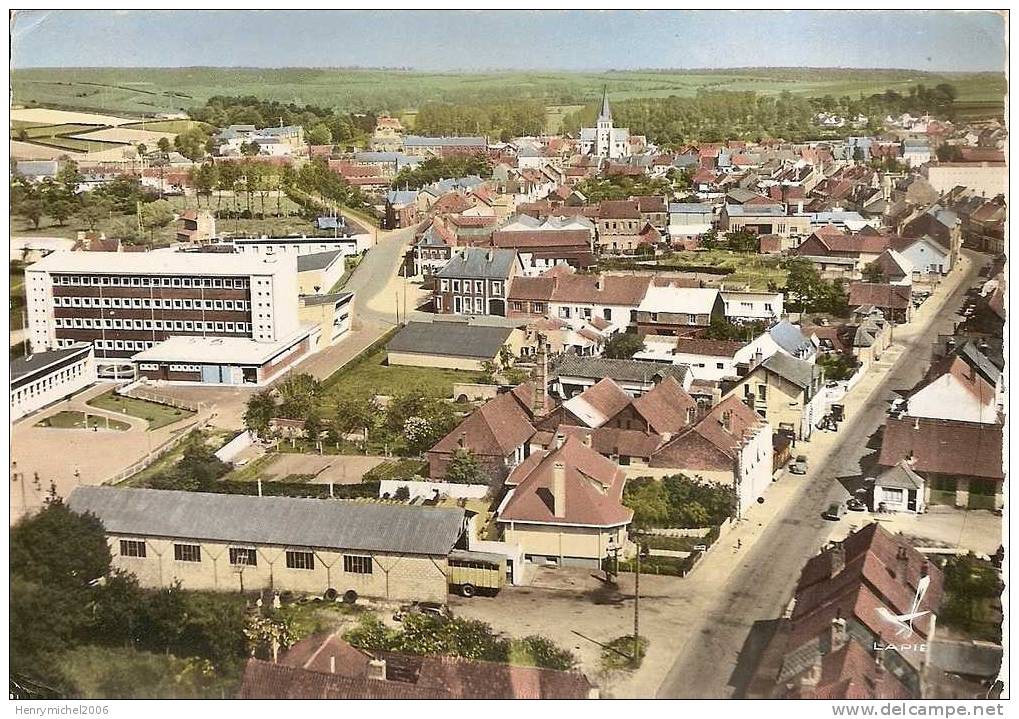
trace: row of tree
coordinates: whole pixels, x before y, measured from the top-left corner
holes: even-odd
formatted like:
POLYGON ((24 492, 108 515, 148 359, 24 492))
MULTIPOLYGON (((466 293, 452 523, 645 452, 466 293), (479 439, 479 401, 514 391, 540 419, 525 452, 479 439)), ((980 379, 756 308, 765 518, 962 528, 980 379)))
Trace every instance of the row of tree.
POLYGON ((546 108, 544 102, 539 100, 516 99, 511 101, 484 103, 425 103, 414 118, 414 129, 416 133, 431 136, 466 135, 482 135, 488 137, 498 137, 504 141, 521 136, 536 136, 544 133, 546 125, 546 108))
POLYGON ((486 179, 491 177, 493 172, 491 162, 486 156, 480 154, 455 155, 447 158, 431 157, 416 165, 403 168, 396 176, 392 183, 393 187, 399 189, 418 189, 442 179, 466 177, 472 175, 476 175, 486 179))

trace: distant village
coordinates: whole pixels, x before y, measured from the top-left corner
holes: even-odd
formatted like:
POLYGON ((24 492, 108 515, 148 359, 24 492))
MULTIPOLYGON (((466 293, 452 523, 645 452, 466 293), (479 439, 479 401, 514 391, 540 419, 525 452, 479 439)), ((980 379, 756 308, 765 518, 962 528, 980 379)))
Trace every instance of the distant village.
MULTIPOLYGON (((744 695, 762 698, 888 699, 985 697, 997 675, 1002 646, 954 618, 956 561, 978 561, 996 577, 1003 492, 1006 133, 1000 122, 955 124, 927 115, 882 118, 882 133, 806 143, 729 141, 664 148, 615 124, 607 93, 594 124, 574 136, 426 137, 411 134, 396 117, 378 116, 369 147, 352 152, 310 142, 302 126, 216 128, 208 157, 196 162, 171 150, 154 166, 135 158, 75 159, 80 194, 126 178, 156 192, 198 201, 173 215, 174 241, 145 245, 93 230, 65 240, 14 234, 10 256, 24 274, 24 330, 10 363, 16 465, 12 504, 26 518, 45 504, 25 497, 26 473, 51 478, 38 459, 51 446, 79 469, 54 482, 53 495, 102 520, 116 567, 135 574, 143 587, 227 591, 301 594, 378 607, 430 603, 494 624, 518 609, 516 587, 556 587, 529 632, 574 646, 564 616, 598 574, 631 606, 642 583, 707 617, 716 592, 775 526, 806 538, 773 558, 798 577, 771 619, 778 626, 761 652, 744 695), (358 211, 324 203, 294 232, 238 231, 216 213, 216 191, 196 188, 196 166, 241 163, 252 158, 295 171, 316 161, 367 201, 358 211), (159 488, 142 481, 188 433, 222 429, 215 451, 227 487, 248 468, 287 457, 291 468, 232 489, 159 488), (318 388, 342 386, 379 352, 378 377, 396 376, 418 395, 415 409, 391 422, 402 395, 384 393, 317 413, 318 388), (154 448, 129 441, 140 420, 127 416, 131 402, 150 403, 181 416, 154 448), (401 187, 407 170, 475 157, 486 171, 401 187), (358 458, 330 479, 282 487, 281 476, 328 476, 333 455, 358 458), (893 618, 920 612, 906 649, 893 618), (387 421, 393 441, 380 448, 369 435, 387 421), (449 381, 453 391, 429 397, 432 377, 449 381), (86 443, 123 441, 90 459, 86 443), (56 433, 78 431, 83 443, 65 445, 56 433), (91 405, 101 386, 113 404, 91 405)), ((468 659, 407 658, 398 652, 354 646, 339 635, 304 637, 273 659, 249 659, 240 691, 244 697, 467 698, 638 696, 681 656, 677 630, 656 614, 647 620, 645 666, 602 675, 587 648, 573 669, 492 666, 468 659)), ((56 183, 67 160, 17 159, 11 172, 29 187, 56 183)), ((867 127, 868 117, 815 116, 816 127, 867 127)))

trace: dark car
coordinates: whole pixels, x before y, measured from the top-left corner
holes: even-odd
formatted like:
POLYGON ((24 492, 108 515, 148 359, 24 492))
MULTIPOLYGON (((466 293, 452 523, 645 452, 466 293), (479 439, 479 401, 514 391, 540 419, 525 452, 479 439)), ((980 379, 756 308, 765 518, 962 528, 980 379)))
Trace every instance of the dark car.
POLYGON ((805 475, 807 472, 807 457, 799 454, 789 466, 789 473, 797 475, 805 475))
POLYGON ((861 500, 856 498, 852 498, 846 502, 846 506, 849 511, 860 512, 867 510, 867 505, 861 500))
POLYGON ((401 606, 399 610, 392 616, 395 621, 402 621, 408 614, 413 613, 428 614, 434 616, 446 618, 450 618, 450 613, 447 607, 437 602, 413 602, 412 604, 401 606))
POLYGON ((839 502, 835 502, 830 504, 827 509, 823 512, 822 516, 826 519, 835 521, 839 521, 846 511, 845 505, 839 502))

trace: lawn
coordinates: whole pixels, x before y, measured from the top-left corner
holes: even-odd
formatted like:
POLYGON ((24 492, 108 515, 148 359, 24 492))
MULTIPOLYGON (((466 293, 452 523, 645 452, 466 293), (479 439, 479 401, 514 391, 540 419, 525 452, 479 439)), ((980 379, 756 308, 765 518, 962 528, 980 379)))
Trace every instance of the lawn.
MULTIPOLYGON (((80 411, 61 411, 54 415, 37 422, 35 426, 39 427, 65 429, 86 429, 86 415, 80 411)), ((130 424, 116 420, 89 414, 87 421, 87 427, 91 429, 107 429, 119 431, 125 431, 130 429, 130 424)))
POLYGON ((749 285, 752 290, 767 290, 770 283, 778 287, 784 287, 788 273, 781 265, 781 258, 747 253, 736 253, 723 250, 710 250, 706 251, 688 251, 674 252, 661 258, 652 266, 640 264, 629 260, 611 260, 606 263, 606 269, 647 269, 651 268, 661 271, 707 272, 713 274, 718 274, 719 279, 729 285, 749 285))
POLYGON ((327 404, 334 405, 341 398, 360 395, 366 392, 387 396, 394 396, 413 390, 422 392, 426 396, 440 398, 451 398, 454 383, 479 382, 482 376, 480 372, 435 368, 391 366, 385 365, 386 353, 384 347, 361 357, 337 372, 323 383, 328 396, 327 404))
POLYGON ((172 407, 141 399, 118 395, 112 390, 88 401, 87 404, 98 408, 117 412, 148 421, 148 429, 152 431, 195 415, 192 411, 172 407))

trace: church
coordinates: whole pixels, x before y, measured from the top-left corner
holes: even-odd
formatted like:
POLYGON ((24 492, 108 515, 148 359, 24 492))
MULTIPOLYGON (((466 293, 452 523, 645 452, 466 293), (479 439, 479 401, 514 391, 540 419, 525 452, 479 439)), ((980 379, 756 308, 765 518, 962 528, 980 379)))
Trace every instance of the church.
POLYGON ((603 93, 603 103, 595 128, 582 128, 580 136, 581 150, 582 155, 590 155, 603 159, 615 159, 629 155, 630 132, 628 128, 614 128, 612 118, 611 110, 607 96, 607 89, 603 93))

